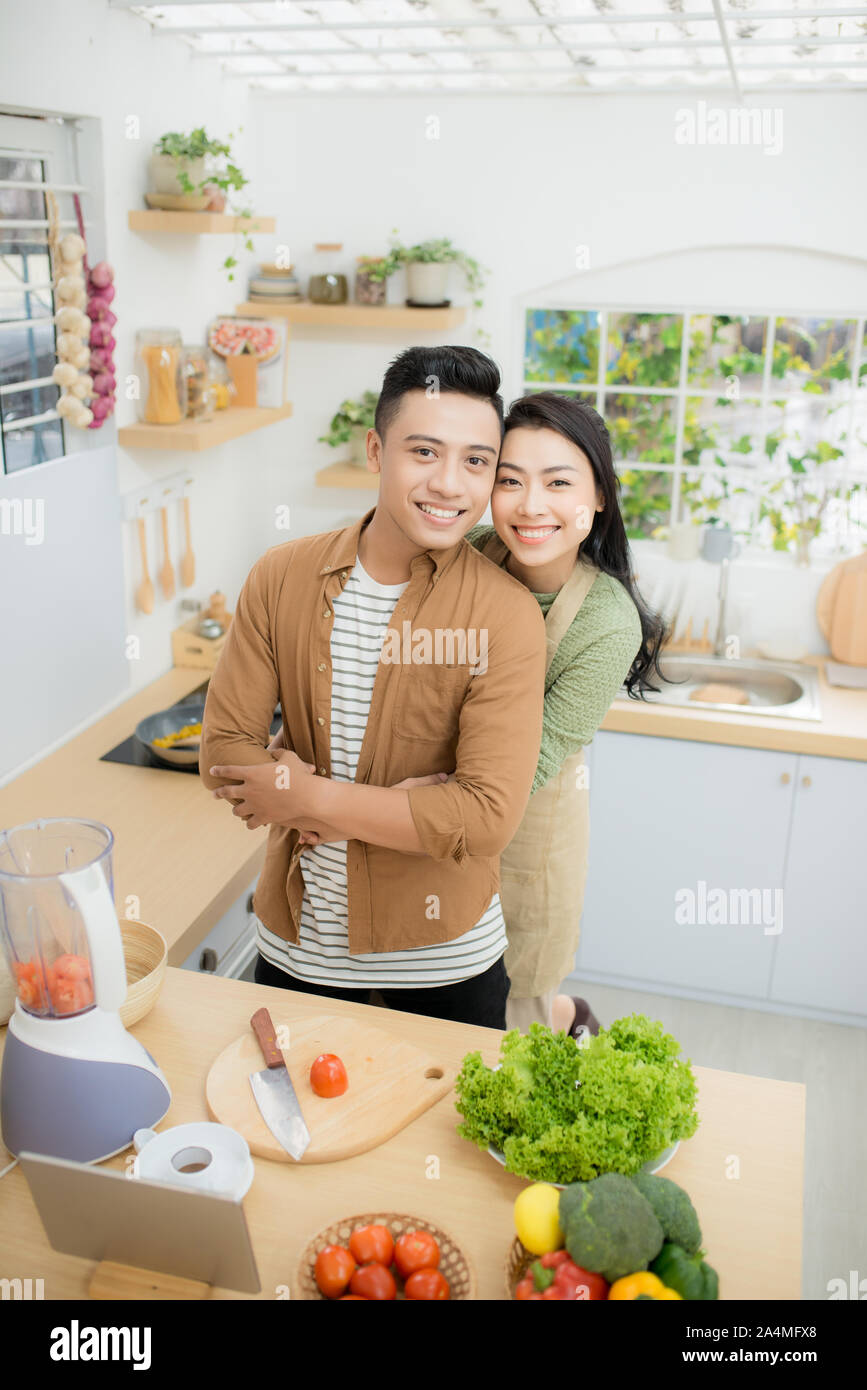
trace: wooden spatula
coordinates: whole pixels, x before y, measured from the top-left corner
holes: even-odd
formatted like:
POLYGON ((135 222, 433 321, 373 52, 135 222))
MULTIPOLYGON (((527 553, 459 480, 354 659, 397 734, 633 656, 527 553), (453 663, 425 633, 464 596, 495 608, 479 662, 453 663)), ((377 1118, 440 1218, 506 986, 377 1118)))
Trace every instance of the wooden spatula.
POLYGON ((174 571, 170 558, 167 509, 163 506, 160 510, 164 551, 164 562, 159 573, 160 584, 165 597, 170 598, 174 597, 176 587, 174 571))
POLYGON ((149 575, 147 556, 147 550, 145 522, 143 517, 138 517, 137 522, 141 556, 142 578, 135 595, 136 605, 141 612, 148 614, 152 613, 154 608, 154 587, 149 575))
POLYGON ((189 499, 185 495, 182 500, 184 519, 186 548, 180 564, 181 583, 183 587, 191 587, 195 580, 195 560, 192 547, 189 499))

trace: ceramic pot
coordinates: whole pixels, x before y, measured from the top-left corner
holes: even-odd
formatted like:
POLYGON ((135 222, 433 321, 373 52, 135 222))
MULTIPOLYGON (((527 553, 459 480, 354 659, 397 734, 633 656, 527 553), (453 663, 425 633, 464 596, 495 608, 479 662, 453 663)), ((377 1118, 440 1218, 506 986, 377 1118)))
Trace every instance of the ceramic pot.
POLYGON ((700 527, 688 522, 679 522, 671 525, 668 538, 667 551, 670 557, 679 561, 690 562, 698 557, 701 539, 700 527))
POLYGON ((367 464, 367 455, 366 444, 368 429, 360 426, 353 429, 350 445, 350 463, 354 466, 366 470, 367 464))
POLYGON ((441 305, 447 297, 447 293, 451 262, 409 262, 407 268, 408 300, 414 304, 431 305, 441 305))
POLYGON ((182 195, 188 191, 183 188, 178 178, 179 171, 184 170, 194 187, 193 192, 200 193, 198 186, 205 177, 205 157, 191 160, 180 157, 160 154, 151 154, 148 165, 150 192, 165 195, 182 195))
POLYGON ((736 542, 731 528, 727 526, 706 526, 703 532, 701 546, 701 555, 707 561, 718 564, 727 559, 734 559, 740 552, 740 544, 736 542))

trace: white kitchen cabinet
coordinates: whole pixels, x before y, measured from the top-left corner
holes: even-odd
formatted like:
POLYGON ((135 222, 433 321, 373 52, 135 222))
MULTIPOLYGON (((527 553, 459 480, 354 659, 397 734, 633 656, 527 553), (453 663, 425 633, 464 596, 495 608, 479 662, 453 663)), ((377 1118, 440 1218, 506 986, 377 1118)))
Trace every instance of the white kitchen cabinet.
POLYGON ((782 1004, 802 1004, 816 1008, 867 1015, 867 763, 801 755, 796 775, 794 807, 784 890, 784 925, 777 942, 769 997, 782 1004))
POLYGON ((183 962, 180 968, 235 978, 239 978, 256 954, 256 918, 252 908, 252 895, 258 880, 258 876, 183 962))
POLYGON ((783 884, 797 755, 603 731, 594 741, 590 786, 589 869, 576 974, 583 980, 588 974, 755 999, 767 998, 775 949, 774 910, 783 884), (687 892, 694 894, 695 921, 677 921, 689 911, 687 892), (765 890, 764 901, 744 897, 752 890, 765 890))

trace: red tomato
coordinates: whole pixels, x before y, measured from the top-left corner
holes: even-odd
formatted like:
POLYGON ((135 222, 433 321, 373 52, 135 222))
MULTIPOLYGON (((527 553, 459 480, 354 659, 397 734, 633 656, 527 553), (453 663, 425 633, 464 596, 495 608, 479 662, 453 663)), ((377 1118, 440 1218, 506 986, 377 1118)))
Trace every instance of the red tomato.
POLYGON ((389 1269, 378 1263, 370 1263, 355 1271, 350 1282, 350 1292, 364 1299, 377 1301, 392 1300, 396 1299, 396 1283, 389 1269))
POLYGON ((57 976, 62 976, 70 980, 89 980, 91 976, 89 961, 83 956, 67 953, 59 957, 54 963, 54 971, 57 976))
POLYGON ((336 1301, 372 1301, 359 1295, 351 1294, 344 1294, 336 1301))
POLYGON ((319 1253, 316 1260, 314 1272, 317 1286, 324 1297, 337 1298, 344 1293, 356 1269, 355 1261, 349 1251, 340 1246, 328 1246, 319 1253))
POLYGON ((352 1254, 359 1266, 371 1263, 378 1263, 388 1267, 392 1262, 394 1251, 394 1241, 387 1228, 380 1225, 369 1225, 356 1229, 350 1238, 349 1247, 352 1254))
POLYGON ((312 1065, 310 1073, 310 1082, 315 1094, 321 1097, 330 1098, 342 1095, 347 1090, 348 1080, 344 1063, 334 1054, 321 1054, 312 1065))
POLYGON ((394 1261, 401 1276, 406 1279, 414 1272, 424 1269, 432 1269, 438 1267, 440 1255, 439 1248, 434 1237, 427 1232, 421 1231, 408 1231, 399 1237, 394 1250, 394 1261))
POLYGON ((450 1288, 448 1282, 438 1269, 425 1268, 413 1272, 406 1281, 404 1291, 406 1300, 427 1301, 435 1301, 450 1299, 450 1288))

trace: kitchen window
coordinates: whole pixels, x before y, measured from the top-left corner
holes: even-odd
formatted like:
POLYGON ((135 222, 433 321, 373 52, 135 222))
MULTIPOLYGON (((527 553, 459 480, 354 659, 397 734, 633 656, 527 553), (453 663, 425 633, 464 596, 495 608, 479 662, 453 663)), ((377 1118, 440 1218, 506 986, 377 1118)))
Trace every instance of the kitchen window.
POLYGON ((789 550, 807 541, 816 555, 853 551, 867 540, 867 340, 864 317, 836 318, 769 312, 735 315, 696 310, 664 312, 597 307, 527 308, 524 320, 524 391, 557 390, 588 401, 606 418, 622 488, 622 505, 629 538, 655 538, 675 521, 707 522, 715 516, 755 544, 774 550, 789 550))
POLYGON ((0 114, 0 472, 12 473, 58 458, 66 452, 63 422, 55 408, 60 391, 51 378, 56 361, 55 302, 48 246, 48 213, 46 190, 51 189, 58 202, 62 232, 77 229, 72 200, 73 193, 86 191, 75 182, 76 164, 75 132, 70 123, 57 118, 23 117, 0 114))

